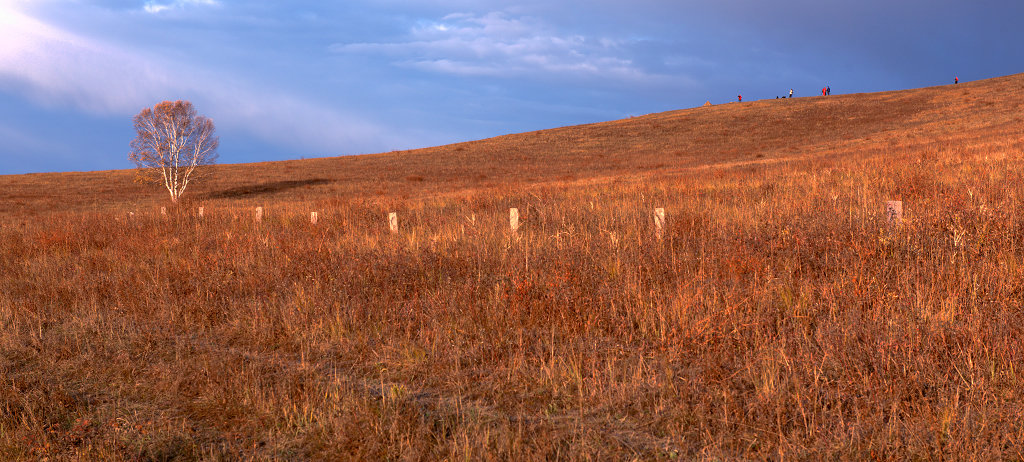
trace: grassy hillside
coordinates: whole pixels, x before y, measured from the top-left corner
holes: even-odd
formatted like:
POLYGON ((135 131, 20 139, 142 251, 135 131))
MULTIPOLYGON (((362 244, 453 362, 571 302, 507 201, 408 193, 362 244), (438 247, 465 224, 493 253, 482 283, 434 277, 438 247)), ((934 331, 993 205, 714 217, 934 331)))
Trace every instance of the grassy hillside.
POLYGON ((219 166, 217 180, 188 192, 190 202, 160 217, 166 194, 131 183, 130 171, 0 176, 0 458, 231 459, 713 459, 1022 458, 1024 360, 1024 74, 980 82, 896 92, 726 104, 411 151, 352 157, 219 166), (885 222, 884 201, 902 199, 906 217, 900 225, 885 222), (651 211, 664 206, 669 220, 663 240, 655 237, 651 211), (518 234, 508 231, 508 207, 520 208, 524 223, 518 234), (385 216, 399 212, 401 232, 388 233, 385 216), (267 209, 263 223, 251 219, 254 205, 267 209), (309 211, 321 212, 320 224, 309 225, 309 211))
MULTIPOLYGON (((603 181, 679 175, 712 166, 726 168, 771 164, 786 160, 848 159, 853 155, 894 155, 910 150, 922 152, 963 145, 972 147, 1019 142, 1024 118, 1024 76, 1018 75, 984 81, 896 92, 756 101, 674 111, 597 124, 568 127, 425 149, 371 155, 218 166, 216 179, 185 194, 206 204, 258 204, 264 202, 314 202, 330 199, 413 199, 473 190, 500 191, 543 183, 567 186, 603 181)), ((132 183, 133 173, 125 171, 0 176, 0 190, 5 191, 0 214, 28 215, 56 210, 105 209, 136 209, 166 205, 166 192, 132 183)))

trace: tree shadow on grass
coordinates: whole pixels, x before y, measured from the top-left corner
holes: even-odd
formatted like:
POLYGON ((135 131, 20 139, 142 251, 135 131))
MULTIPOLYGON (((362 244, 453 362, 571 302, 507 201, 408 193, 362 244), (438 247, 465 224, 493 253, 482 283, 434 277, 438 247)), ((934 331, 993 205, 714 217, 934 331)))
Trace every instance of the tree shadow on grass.
POLYGON ((301 180, 280 181, 241 186, 227 189, 220 191, 212 191, 201 196, 202 199, 225 199, 272 194, 291 189, 307 186, 321 185, 331 183, 332 180, 321 178, 301 180))

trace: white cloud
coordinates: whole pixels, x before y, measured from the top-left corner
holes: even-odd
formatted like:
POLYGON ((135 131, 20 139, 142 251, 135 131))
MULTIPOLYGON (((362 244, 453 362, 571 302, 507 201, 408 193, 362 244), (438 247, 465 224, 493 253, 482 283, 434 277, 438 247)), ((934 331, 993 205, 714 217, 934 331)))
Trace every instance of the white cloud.
POLYGON ((18 88, 35 99, 50 105, 71 104, 89 112, 102 114, 128 111, 137 106, 139 101, 149 100, 163 89, 175 86, 175 82, 166 74, 161 72, 149 63, 130 54, 60 30, 12 9, 0 7, 0 50, 0 85, 18 88))
POLYGON ((175 0, 171 2, 165 2, 149 1, 144 5, 143 10, 152 14, 158 14, 167 11, 184 8, 186 7, 195 5, 200 6, 218 6, 221 4, 216 0, 175 0))
POLYGON ((529 17, 513 18, 499 11, 483 15, 459 13, 446 16, 441 21, 424 23, 412 29, 406 41, 390 43, 369 43, 335 44, 330 50, 340 53, 371 53, 391 56, 395 64, 441 73, 468 76, 509 77, 517 78, 534 76, 593 77, 622 81, 645 81, 663 79, 659 75, 647 72, 628 58, 627 42, 604 37, 592 38, 579 35, 567 35, 555 33, 539 21, 529 17))
MULTIPOLYGON (((190 99, 196 104, 198 110, 214 119, 220 127, 238 128, 264 140, 325 154, 376 150, 403 140, 385 137, 384 130, 359 118, 307 100, 248 83, 245 78, 210 71, 64 31, 22 13, 0 0, 0 89, 18 93, 48 107, 71 107, 90 114, 131 116, 141 109, 163 100, 190 99)), ((209 0, 193 0, 192 3, 209 3, 209 0)))

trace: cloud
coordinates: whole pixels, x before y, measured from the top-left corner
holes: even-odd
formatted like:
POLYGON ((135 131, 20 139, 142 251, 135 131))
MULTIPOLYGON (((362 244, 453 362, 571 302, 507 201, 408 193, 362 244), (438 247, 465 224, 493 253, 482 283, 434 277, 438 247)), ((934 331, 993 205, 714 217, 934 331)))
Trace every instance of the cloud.
POLYGON ((438 21, 423 22, 411 29, 403 42, 334 44, 329 48, 336 53, 380 54, 391 57, 393 64, 439 73, 462 76, 515 78, 549 76, 568 78, 596 78, 620 81, 646 81, 664 78, 659 75, 645 71, 630 58, 630 47, 634 41, 579 35, 557 34, 539 20, 529 17, 511 17, 501 12, 493 12, 481 15, 464 13, 451 14, 438 21))
MULTIPOLYGON (((374 150, 396 143, 395 138, 386 136, 382 128, 363 119, 271 88, 263 88, 235 75, 216 72, 71 33, 44 23, 0 2, 0 89, 19 94, 47 107, 72 107, 83 112, 100 116, 119 115, 129 116, 162 100, 191 99, 201 112, 213 118, 219 126, 238 128, 266 141, 326 154, 374 150)), ((193 0, 188 3, 209 3, 209 0, 193 0)))
POLYGON ((177 85, 171 78, 151 64, 130 54, 63 31, 16 11, 0 8, 0 57, 0 85, 18 88, 33 98, 50 106, 70 104, 91 113, 106 114, 129 111, 142 101, 151 99, 163 90, 177 85))
POLYGON ((172 10, 181 9, 186 7, 195 5, 202 6, 218 6, 221 4, 216 0, 175 0, 171 2, 165 2, 149 1, 144 5, 143 10, 148 13, 157 14, 172 10))

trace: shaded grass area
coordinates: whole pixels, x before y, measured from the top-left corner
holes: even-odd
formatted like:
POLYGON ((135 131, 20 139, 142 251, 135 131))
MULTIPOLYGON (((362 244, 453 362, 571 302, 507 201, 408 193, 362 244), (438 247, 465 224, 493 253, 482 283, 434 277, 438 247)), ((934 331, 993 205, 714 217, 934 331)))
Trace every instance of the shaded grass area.
POLYGON ((331 180, 320 178, 286 181, 277 181, 247 186, 234 187, 218 191, 210 191, 200 196, 199 200, 222 199, 230 199, 246 197, 255 197, 265 195, 269 195, 295 188, 307 187, 328 184, 331 180))

